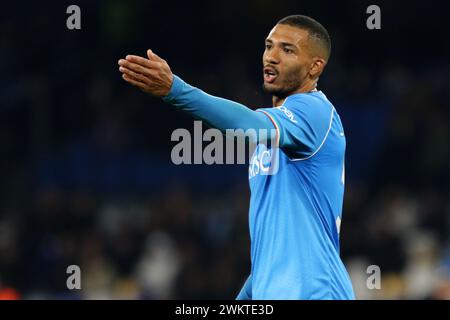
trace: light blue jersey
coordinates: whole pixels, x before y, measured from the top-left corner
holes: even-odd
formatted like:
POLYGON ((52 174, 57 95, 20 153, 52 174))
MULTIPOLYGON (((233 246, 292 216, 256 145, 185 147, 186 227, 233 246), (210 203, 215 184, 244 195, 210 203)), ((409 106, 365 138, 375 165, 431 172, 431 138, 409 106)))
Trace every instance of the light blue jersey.
POLYGON ((272 152, 278 151, 274 148, 266 150, 265 145, 258 145, 249 166, 249 180, 251 192, 249 220, 250 227, 252 268, 247 290, 251 296, 246 296, 242 291, 238 299, 354 299, 354 294, 348 274, 339 256, 339 233, 342 211, 344 188, 344 179, 345 137, 340 118, 335 109, 321 91, 290 95, 281 107, 258 109, 269 117, 279 132, 279 147, 277 158, 272 152), (264 164, 257 160, 264 159, 263 153, 271 154, 273 162, 264 164), (268 165, 277 166, 271 175, 264 174, 269 170, 259 170, 268 165))
POLYGON ((276 127, 276 143, 280 148, 259 144, 250 162, 249 169, 249 180, 251 192, 249 219, 251 243, 251 273, 236 299, 353 299, 354 295, 350 279, 339 255, 339 235, 344 193, 344 180, 345 136, 339 116, 333 106, 321 91, 290 95, 281 107, 260 109, 254 111, 239 103, 210 95, 174 76, 172 88, 163 100, 220 130, 233 129, 263 129, 269 133, 276 127))

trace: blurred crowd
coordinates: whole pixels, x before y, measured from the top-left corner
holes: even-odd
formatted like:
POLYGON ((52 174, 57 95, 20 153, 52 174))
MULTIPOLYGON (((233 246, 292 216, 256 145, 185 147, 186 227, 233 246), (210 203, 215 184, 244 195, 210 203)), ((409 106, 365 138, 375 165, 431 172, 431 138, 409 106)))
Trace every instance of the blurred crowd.
POLYGON ((177 128, 193 129, 193 120, 121 82, 116 60, 129 53, 143 54, 148 47, 167 60, 175 73, 208 92, 238 101, 254 108, 270 105, 270 97, 262 93, 260 64, 264 37, 277 19, 292 13, 310 14, 328 27, 334 44, 331 60, 318 86, 334 104, 342 119, 347 137, 346 170, 346 188, 341 231, 341 252, 359 299, 450 299, 450 93, 448 81, 450 70, 448 40, 429 37, 426 49, 401 38, 402 32, 414 32, 418 37, 436 34, 447 10, 421 11, 413 7, 407 14, 421 17, 425 30, 411 29, 404 9, 385 2, 383 28, 377 35, 364 28, 364 6, 350 1, 361 16, 345 14, 350 7, 319 3, 299 6, 296 1, 289 1, 283 6, 270 2, 262 7, 258 1, 186 4, 171 6, 156 2, 149 5, 144 1, 127 2, 110 0, 97 2, 81 1, 82 30, 69 32, 65 27, 65 2, 46 7, 36 3, 23 9, 13 4, 1 13, 0 69, 4 72, 0 82, 0 288, 1 299, 234 299, 250 271, 250 248, 247 217, 249 195, 246 166, 173 165, 170 160, 171 132, 177 128), (81 270, 81 290, 67 290, 68 265, 78 265, 81 270), (381 289, 368 289, 368 266, 377 265, 381 272, 381 289), (387 14, 397 12, 404 23, 392 22, 387 14))

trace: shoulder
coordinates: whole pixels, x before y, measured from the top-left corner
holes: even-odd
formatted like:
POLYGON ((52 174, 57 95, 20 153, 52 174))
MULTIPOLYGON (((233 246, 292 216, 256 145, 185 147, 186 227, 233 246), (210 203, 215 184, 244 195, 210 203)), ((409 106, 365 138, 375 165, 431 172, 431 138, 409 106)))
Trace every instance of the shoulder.
POLYGON ((287 97, 283 105, 279 107, 281 112, 287 113, 291 113, 293 117, 300 117, 304 121, 320 126, 328 127, 328 125, 332 119, 335 111, 334 107, 324 94, 320 91, 316 91, 316 92, 297 94, 287 97))
POLYGON ((299 112, 310 112, 314 114, 321 115, 330 115, 334 108, 333 106, 322 91, 316 91, 316 92, 296 94, 287 97, 283 105, 284 107, 292 109, 299 112))

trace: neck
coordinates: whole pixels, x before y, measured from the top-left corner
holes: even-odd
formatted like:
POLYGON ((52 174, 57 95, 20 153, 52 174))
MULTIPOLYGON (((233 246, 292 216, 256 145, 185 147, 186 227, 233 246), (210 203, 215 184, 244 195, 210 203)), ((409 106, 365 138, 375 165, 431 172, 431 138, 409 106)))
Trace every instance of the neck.
POLYGON ((296 90, 289 93, 288 95, 284 96, 273 96, 272 98, 273 106, 276 107, 281 106, 284 102, 288 96, 295 94, 302 93, 307 93, 317 91, 316 87, 317 85, 317 78, 316 80, 307 82, 296 90))

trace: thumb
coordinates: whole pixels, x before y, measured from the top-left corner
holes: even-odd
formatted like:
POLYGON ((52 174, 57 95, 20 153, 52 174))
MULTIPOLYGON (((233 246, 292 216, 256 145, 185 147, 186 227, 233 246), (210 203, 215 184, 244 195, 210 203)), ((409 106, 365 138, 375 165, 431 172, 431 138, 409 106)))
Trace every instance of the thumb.
POLYGON ((150 61, 151 60, 153 61, 156 60, 156 56, 157 57, 150 48, 149 50, 148 48, 147 53, 147 55, 150 61))

